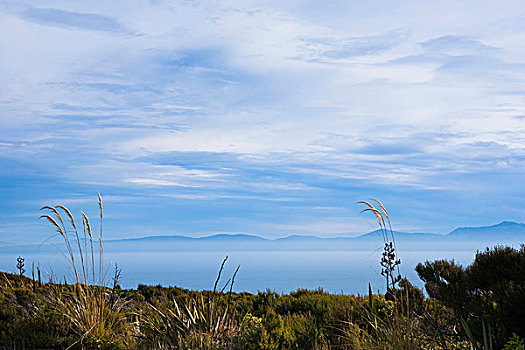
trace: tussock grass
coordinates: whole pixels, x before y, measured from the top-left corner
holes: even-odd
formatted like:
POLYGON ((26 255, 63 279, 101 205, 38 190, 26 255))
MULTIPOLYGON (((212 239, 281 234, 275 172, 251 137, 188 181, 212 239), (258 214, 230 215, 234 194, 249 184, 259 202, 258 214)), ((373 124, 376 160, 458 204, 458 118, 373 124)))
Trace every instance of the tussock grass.
POLYGON ((82 224, 82 231, 80 235, 74 216, 67 207, 60 205, 54 207, 47 205, 40 209, 48 213, 39 216, 50 222, 57 232, 63 239, 68 253, 67 257, 75 276, 75 284, 72 289, 56 289, 55 297, 58 307, 70 321, 79 339, 72 345, 80 344, 82 348, 97 348, 103 344, 123 345, 122 341, 129 332, 129 324, 127 320, 126 302, 110 294, 105 284, 103 273, 103 255, 102 234, 103 210, 102 199, 99 193, 98 201, 100 224, 100 231, 98 236, 94 237, 89 219, 85 213, 81 212, 82 224), (66 221, 61 213, 65 214, 69 225, 66 225, 66 221), (72 248, 75 243, 78 253, 72 248), (74 233, 74 237, 70 236, 74 233))

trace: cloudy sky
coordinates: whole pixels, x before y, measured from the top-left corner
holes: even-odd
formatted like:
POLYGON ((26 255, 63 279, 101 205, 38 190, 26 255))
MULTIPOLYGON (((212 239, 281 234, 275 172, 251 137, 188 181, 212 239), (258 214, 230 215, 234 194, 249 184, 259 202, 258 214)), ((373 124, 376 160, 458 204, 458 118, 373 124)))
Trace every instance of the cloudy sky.
POLYGON ((0 181, 1 185, 0 242, 42 241, 53 232, 47 224, 38 220, 40 206, 64 204, 78 214, 81 209, 95 218, 98 192, 103 195, 106 217, 105 236, 111 238, 166 234, 203 235, 222 232, 255 234, 271 238, 303 233, 324 236, 363 233, 375 228, 371 218, 361 213, 357 201, 376 196, 390 209, 394 229, 445 233, 459 226, 491 225, 503 220, 525 221, 525 8, 520 1, 268 1, 19 1, 0 1, 0 181))

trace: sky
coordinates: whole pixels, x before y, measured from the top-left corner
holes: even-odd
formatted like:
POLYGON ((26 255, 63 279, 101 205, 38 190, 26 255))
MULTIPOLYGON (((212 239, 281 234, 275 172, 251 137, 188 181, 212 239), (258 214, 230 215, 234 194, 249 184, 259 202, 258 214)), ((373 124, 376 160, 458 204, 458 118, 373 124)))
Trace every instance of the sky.
POLYGON ((375 229, 374 220, 355 202, 376 197, 387 206, 395 230, 446 233, 459 226, 492 225, 504 220, 524 222, 525 210, 525 8, 520 1, 250 1, 27 1, 0 1, 0 243, 40 242, 54 233, 50 226, 38 218, 43 205, 67 205, 75 215, 85 210, 97 227, 97 192, 101 193, 105 209, 104 236, 111 239, 157 235, 203 236, 218 233, 246 233, 272 238, 296 234, 321 236, 358 235, 375 229))

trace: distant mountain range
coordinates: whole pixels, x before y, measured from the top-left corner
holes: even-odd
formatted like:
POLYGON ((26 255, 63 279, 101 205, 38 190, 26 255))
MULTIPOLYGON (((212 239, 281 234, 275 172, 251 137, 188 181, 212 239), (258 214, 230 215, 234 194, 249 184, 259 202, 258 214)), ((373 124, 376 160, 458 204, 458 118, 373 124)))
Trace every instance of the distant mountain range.
POLYGON ((515 240, 520 241, 524 243, 525 233, 525 224, 517 223, 508 221, 504 221, 496 225, 484 227, 464 227, 458 228, 448 234, 447 237, 459 238, 473 240, 492 240, 496 239, 515 240))
MULTIPOLYGON (((372 251, 382 249, 383 243, 382 232, 377 230, 355 237, 346 237, 324 238, 313 236, 294 235, 276 239, 268 239, 254 235, 240 234, 220 234, 195 238, 184 236, 152 236, 139 238, 108 240, 104 241, 104 250, 113 252, 124 251, 139 251, 148 252, 171 251, 220 251, 224 252, 235 251, 333 251, 363 250, 372 251)), ((481 227, 464 227, 458 228, 445 235, 426 233, 411 233, 395 231, 394 236, 398 249, 402 251, 426 251, 430 250, 453 251, 469 251, 482 249, 499 244, 518 246, 525 242, 525 224, 505 221, 496 225, 481 227)), ((56 251, 57 246, 43 245, 34 245, 30 246, 0 246, 0 253, 56 251)))

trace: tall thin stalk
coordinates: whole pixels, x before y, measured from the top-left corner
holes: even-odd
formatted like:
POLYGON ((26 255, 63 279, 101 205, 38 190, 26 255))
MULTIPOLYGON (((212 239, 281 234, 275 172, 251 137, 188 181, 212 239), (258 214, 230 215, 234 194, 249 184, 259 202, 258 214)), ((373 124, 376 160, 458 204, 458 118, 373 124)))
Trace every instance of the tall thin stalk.
MULTIPOLYGON (((403 290, 397 290, 397 286, 401 280, 401 276, 399 267, 401 260, 397 258, 397 249, 389 215, 384 205, 378 199, 369 199, 379 205, 379 209, 367 201, 360 201, 359 204, 363 204, 367 207, 361 212, 372 212, 377 220, 384 243, 384 247, 381 260, 382 269, 381 274, 385 277, 386 285, 386 293, 393 299, 394 307, 394 317, 385 322, 385 329, 389 330, 390 342, 394 342, 396 348, 405 349, 417 349, 417 342, 412 335, 412 322, 409 304, 408 288, 403 296, 403 290)), ((372 315, 374 322, 377 322, 376 317, 372 315)), ((373 298, 369 295, 370 305, 373 298)))
POLYGON ((75 344, 88 338, 95 341, 112 341, 119 339, 116 333, 126 329, 125 316, 122 309, 126 302, 115 301, 113 296, 110 306, 107 290, 104 284, 103 267, 102 223, 103 217, 102 197, 98 193, 98 204, 100 212, 100 232, 98 238, 98 250, 99 256, 98 279, 96 273, 94 239, 89 219, 83 212, 81 213, 84 239, 84 250, 80 241, 80 237, 75 220, 69 209, 63 206, 44 206, 41 210, 47 210, 50 214, 43 214, 40 218, 45 218, 52 224, 63 239, 69 254, 69 259, 76 278, 75 291, 74 295, 60 294, 56 297, 58 305, 71 322, 79 338, 75 344), (65 223, 58 209, 66 213, 76 237, 80 266, 77 263, 65 223), (88 240, 91 255, 89 260, 88 249, 88 240))
POLYGON ((210 305, 210 315, 209 319, 210 327, 210 329, 214 321, 213 319, 214 317, 214 305, 216 293, 217 286, 220 280, 222 272, 224 268, 224 266, 228 258, 228 256, 226 256, 223 261, 219 270, 217 278, 215 282, 212 294, 212 297, 210 305))
POLYGON ((377 220, 384 243, 384 247, 381 262, 382 269, 381 274, 385 277, 386 283, 386 292, 392 291, 395 295, 396 286, 400 281, 401 279, 399 267, 401 260, 396 258, 396 248, 394 235, 388 213, 383 204, 378 199, 370 199, 379 205, 380 209, 378 209, 369 202, 365 201, 360 201, 357 203, 366 205, 367 207, 360 212, 372 212, 377 220))

